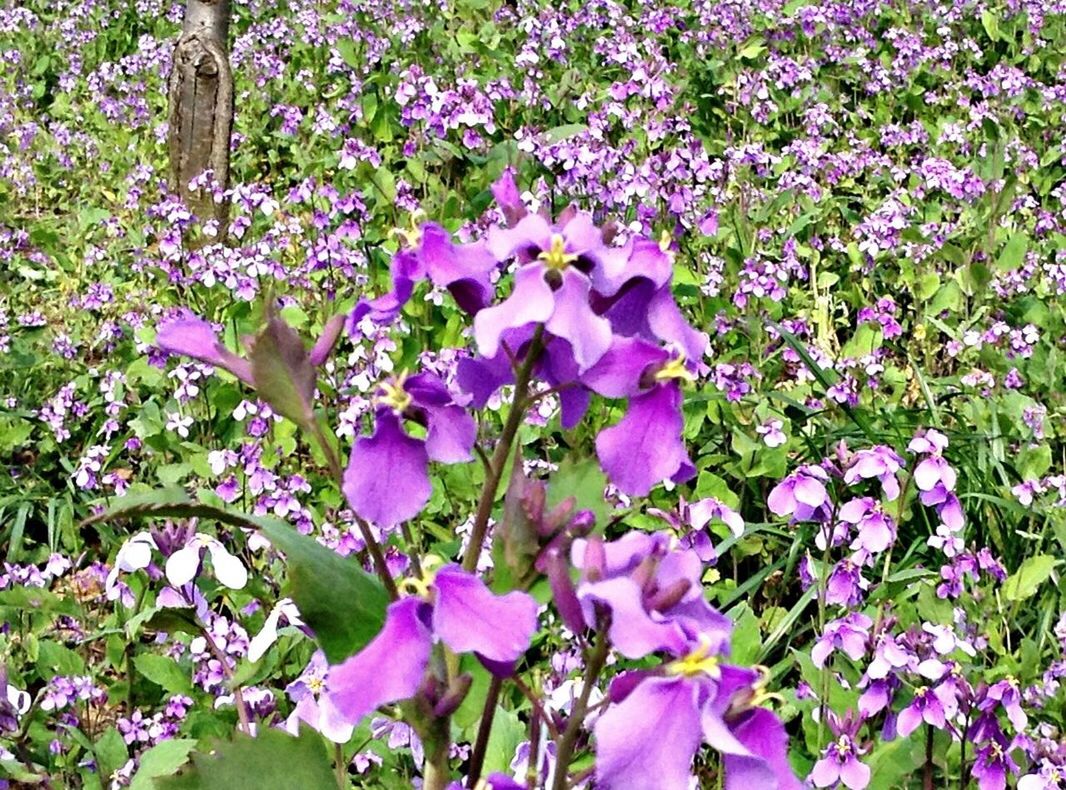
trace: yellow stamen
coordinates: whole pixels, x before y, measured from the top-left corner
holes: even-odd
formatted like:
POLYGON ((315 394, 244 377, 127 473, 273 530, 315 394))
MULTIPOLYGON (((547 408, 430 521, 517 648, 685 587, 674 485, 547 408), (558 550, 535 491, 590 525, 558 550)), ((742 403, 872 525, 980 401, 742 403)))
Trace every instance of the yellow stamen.
POLYGON ((560 271, 568 267, 570 263, 576 260, 579 256, 565 251, 565 238, 560 234, 552 234, 550 250, 542 251, 537 258, 544 261, 546 266, 550 269, 560 271))
POLYGON ((678 379, 691 383, 695 382, 696 378, 685 366, 685 361, 683 357, 679 357, 670 360, 658 371, 654 374, 657 381, 664 381, 678 379))
POLYGON ((665 669, 668 675, 676 676, 693 677, 701 675, 707 675, 716 679, 720 677, 719 662, 717 656, 710 655, 710 641, 705 637, 701 637, 700 646, 682 658, 667 665, 665 669))
POLYGON ((420 244, 422 236, 421 228, 418 223, 425 217, 425 212, 421 209, 417 209, 410 215, 408 228, 394 228, 388 232, 389 237, 398 237, 402 239, 405 247, 410 248, 416 247, 420 244))
POLYGON ((385 381, 380 384, 381 393, 376 398, 377 403, 391 408, 395 414, 400 415, 411 405, 412 399, 411 395, 405 390, 404 385, 407 375, 404 370, 391 380, 385 381))
POLYGON ((325 684, 322 678, 316 677, 310 677, 307 682, 308 689, 314 694, 317 695, 321 693, 325 688, 325 684))

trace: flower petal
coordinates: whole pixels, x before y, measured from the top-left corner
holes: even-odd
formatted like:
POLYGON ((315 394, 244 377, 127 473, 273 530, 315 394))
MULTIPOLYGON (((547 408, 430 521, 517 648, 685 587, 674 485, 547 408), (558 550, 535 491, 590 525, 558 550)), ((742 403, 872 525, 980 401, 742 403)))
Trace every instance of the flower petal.
POLYGON ((382 705, 410 698, 416 693, 422 682, 432 649, 432 636, 424 618, 427 605, 419 598, 404 598, 389 605, 382 630, 363 650, 331 669, 326 684, 329 700, 349 723, 356 724, 365 716, 382 705))
POLYGON ((192 581, 196 574, 199 567, 201 554, 199 544, 192 543, 170 555, 166 562, 165 569, 165 574, 169 582, 176 587, 180 587, 192 581))
POLYGON ((653 619, 644 606, 641 588, 633 579, 626 577, 618 577, 602 581, 580 585, 576 591, 583 610, 585 622, 591 627, 596 626, 596 607, 603 606, 612 611, 608 634, 612 645, 620 653, 628 658, 638 659, 660 650, 668 650, 678 653, 685 651, 686 640, 679 624, 653 619))
POLYGON ((581 376, 582 383, 599 394, 611 398, 631 397, 640 394, 643 375, 651 366, 664 364, 669 358, 669 353, 665 350, 639 338, 615 337, 610 347, 599 360, 581 376))
POLYGON ((547 322, 546 329, 555 336, 564 338, 570 342, 574 356, 580 371, 587 370, 601 358, 611 345, 612 333, 610 321, 594 313, 589 303, 590 282, 584 275, 571 267, 562 272, 562 285, 554 294, 555 305, 554 310, 547 322))
POLYGON ((610 480, 623 492, 632 496, 644 496, 656 484, 673 476, 690 462, 681 435, 683 424, 681 412, 681 390, 675 383, 658 385, 648 392, 631 399, 627 413, 618 424, 600 432, 596 440, 597 455, 610 480))
POLYGON ((691 777, 691 763, 701 739, 700 717, 696 701, 698 688, 689 680, 682 678, 647 678, 620 703, 610 706, 595 723, 597 788, 601 790, 651 790, 689 790, 691 777))
POLYGON ((734 737, 746 748, 748 755, 726 754, 724 758, 725 780, 725 790, 749 790, 756 787, 771 790, 800 790, 801 786, 788 761, 788 735, 776 715, 767 709, 756 708, 730 723, 734 737))
POLYGON ((359 516, 381 527, 389 527, 416 516, 428 501, 432 491, 427 470, 429 460, 425 442, 406 435, 397 417, 389 409, 380 409, 377 414, 377 427, 373 436, 360 438, 353 448, 348 467, 344 474, 343 489, 350 505, 359 516))
POLYGON ((499 349, 501 336, 508 330, 534 323, 547 322, 555 309, 555 295, 543 276, 543 267, 538 264, 529 264, 519 268, 514 277, 514 287, 510 296, 502 303, 479 311, 474 320, 474 334, 479 353, 485 357, 495 357, 499 349))
POLYGON ((437 572, 433 586, 437 592, 432 618, 434 633, 455 652, 476 652, 493 662, 514 662, 528 649, 531 639, 537 628, 537 604, 528 594, 517 591, 501 596, 494 595, 479 578, 464 571, 457 565, 448 565, 437 572))
POLYGON ((247 384, 254 386, 250 363, 225 348, 212 325, 208 322, 195 316, 190 316, 170 321, 157 331, 156 345, 169 353, 188 356, 198 360, 227 370, 247 384))
POLYGON ((239 558, 228 552, 224 546, 217 540, 211 539, 206 543, 211 556, 215 576, 218 581, 231 589, 242 589, 247 582, 248 576, 247 570, 239 558))

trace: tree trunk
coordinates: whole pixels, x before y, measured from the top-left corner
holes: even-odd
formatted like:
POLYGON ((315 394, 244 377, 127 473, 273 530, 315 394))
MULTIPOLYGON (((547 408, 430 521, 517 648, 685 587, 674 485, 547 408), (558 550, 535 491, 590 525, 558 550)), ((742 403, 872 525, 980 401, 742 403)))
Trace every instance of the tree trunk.
MULTIPOLYGON (((217 222, 216 242, 224 238, 228 215, 228 199, 216 203, 212 184, 225 191, 229 184, 229 155, 233 110, 233 79, 228 57, 229 0, 187 0, 183 29, 175 48, 168 87, 168 144, 170 164, 170 188, 179 194, 202 224, 212 219, 217 222), (210 170, 212 182, 190 189, 190 181, 210 170)), ((203 234, 195 234, 204 242, 203 234)))

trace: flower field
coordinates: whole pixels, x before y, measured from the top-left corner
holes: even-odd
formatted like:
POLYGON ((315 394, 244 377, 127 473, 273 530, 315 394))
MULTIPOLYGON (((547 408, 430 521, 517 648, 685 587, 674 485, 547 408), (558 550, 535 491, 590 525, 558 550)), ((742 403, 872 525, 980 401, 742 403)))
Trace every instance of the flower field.
MULTIPOLYGON (((179 46, 186 0, 0 0, 0 788, 565 790, 1066 788, 1066 4, 1061 0, 401 0, 233 0, 222 50, 179 46), (173 75, 215 56, 221 109, 232 72, 232 132, 219 117, 225 167, 175 183, 176 102, 197 100, 173 75)), ((189 7, 227 8, 226 0, 189 0, 189 7)))

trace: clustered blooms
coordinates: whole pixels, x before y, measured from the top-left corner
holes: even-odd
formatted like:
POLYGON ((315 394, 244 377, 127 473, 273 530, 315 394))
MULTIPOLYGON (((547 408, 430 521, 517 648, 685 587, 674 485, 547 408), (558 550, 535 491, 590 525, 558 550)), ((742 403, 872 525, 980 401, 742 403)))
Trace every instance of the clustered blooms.
MULTIPOLYGON (((759 508, 747 497, 695 496, 644 521, 636 499, 665 481, 705 489, 694 468, 718 451, 681 438, 686 417, 719 416, 740 463, 730 481, 768 482, 770 512, 789 520, 799 579, 825 612, 814 638, 803 643, 806 610, 789 648, 823 673, 800 682, 792 740, 825 746, 807 780, 818 787, 865 787, 877 748, 936 728, 962 749, 960 775, 985 787, 1058 788, 1066 760, 1055 712, 1063 662, 1053 661, 1033 685, 1021 685, 1004 667, 1038 676, 1051 645, 1002 651, 984 622, 1008 572, 981 539, 988 533, 961 467, 976 436, 1006 443, 1001 492, 1052 525, 1066 501, 1066 477, 1040 462, 1011 469, 1011 460, 1061 437, 1054 362, 1061 336, 1044 306, 1066 293, 1066 251, 1054 249, 1066 225, 1053 133, 1066 94, 1053 56, 1061 9, 1040 0, 974 9, 955 3, 661 4, 499 5, 479 33, 425 63, 423 40, 439 29, 435 6, 343 0, 338 15, 299 1, 284 16, 246 5, 232 55, 248 116, 265 117, 287 156, 326 163, 274 182, 233 185, 229 244, 190 249, 181 240, 195 222, 151 160, 127 148, 129 129, 162 139, 153 108, 181 4, 141 3, 141 36, 114 57, 99 19, 108 3, 59 4, 53 25, 28 4, 0 11, 4 89, 0 104, 0 190, 16 197, 0 223, 0 257, 19 285, 0 297, 0 350, 9 371, 49 354, 48 378, 6 393, 0 408, 5 458, 18 495, 54 462, 77 494, 116 496, 153 474, 204 476, 222 501, 287 521, 343 556, 364 559, 369 539, 382 542, 389 576, 404 580, 390 637, 430 660, 407 667, 398 692, 444 716, 464 689, 437 682, 454 639, 435 627, 442 586, 476 577, 422 566, 402 552, 402 527, 453 494, 445 465, 466 462, 497 437, 469 409, 506 409, 527 360, 536 402, 525 424, 575 428, 590 407, 613 421, 593 442, 619 508, 605 528, 667 526, 679 542, 632 532, 609 542, 593 536, 591 514, 545 504, 546 487, 534 479, 489 528, 476 567, 525 581, 547 575, 566 640, 536 672, 544 715, 515 752, 511 778, 488 776, 488 788, 524 786, 528 770, 550 786, 562 755, 547 731, 565 728, 585 687, 592 687, 582 740, 591 734, 599 784, 633 787, 646 756, 631 749, 634 733, 651 743, 648 784, 690 786, 690 759, 704 741, 722 753, 727 783, 790 786, 781 726, 765 708, 762 673, 728 663, 729 622, 708 616, 705 599, 741 577, 703 591, 695 560, 714 564, 759 508), (413 216, 390 263, 390 288, 329 322, 309 350, 277 319, 259 351, 286 349, 287 400, 267 372, 255 376, 257 343, 231 337, 230 319, 273 288, 333 304, 373 290, 385 238, 376 227, 399 211, 413 216), (951 427, 817 461, 817 414, 926 401, 951 427), (308 424, 340 395, 337 436, 353 445, 339 505, 292 467, 304 459, 283 416, 308 424), (449 206, 419 225, 418 208, 458 171, 467 197, 486 187, 503 154, 537 162, 541 173, 521 195, 510 172, 492 188, 497 208, 459 226, 449 206), (471 350, 418 348, 422 301, 474 314, 471 350), (578 678, 596 633, 613 649, 607 694, 578 678), (36 196, 60 194, 82 232, 61 240, 36 196), (684 324, 673 302, 675 285, 700 302, 710 343, 684 324), (158 306, 163 283, 203 311, 204 319, 158 306), (22 460, 20 429, 32 421, 45 463, 22 460), (676 728, 641 731, 647 709, 677 710, 676 728), (224 369, 260 395, 233 402, 234 384, 210 371, 224 369), (560 195, 576 196, 596 212, 553 211, 560 195), (508 69, 483 74, 482 63, 514 46, 508 69), (711 387, 681 410, 685 389, 698 375, 711 387), (49 56, 29 57, 19 34, 41 39, 49 56), (976 409, 973 426, 953 411, 959 396, 976 409), (616 610, 634 614, 632 630, 603 618, 616 610), (930 592, 915 620, 907 592, 930 592), (343 332, 347 359, 328 357, 343 332), (776 326, 806 349, 818 372, 776 326)), ((128 634, 153 610, 180 606, 202 632, 135 646, 165 653, 223 708, 246 711, 256 726, 308 724, 344 744, 357 726, 331 702, 331 668, 320 651, 286 690, 294 707, 286 719, 267 687, 233 688, 233 673, 287 671, 310 631, 297 607, 272 588, 274 555, 261 537, 178 524, 125 540, 109 567, 71 550, 69 499, 47 497, 48 559, 4 562, 0 590, 45 589, 103 613, 115 601, 128 634)), ((58 758, 114 712, 92 679, 69 673, 30 685, 0 664, 0 733, 14 733, 49 701, 58 758)), ((132 751, 205 725, 182 695, 165 696, 162 711, 125 710, 114 726, 132 751)), ((425 766, 421 736, 389 707, 367 725, 373 739, 425 766)), ((50 615, 47 636, 95 658, 104 644, 91 617, 50 615)), ((349 768, 361 774, 384 761, 379 750, 361 748, 349 768)), ((787 597, 766 608, 758 628, 776 633, 787 597)), ((767 559, 758 547, 765 524, 749 524, 748 563, 767 559)), ((455 532, 467 552, 475 516, 457 511, 455 532)), ((2 515, 17 556, 24 516, 2 515)), ((553 461, 520 464, 528 475, 554 472, 553 461)), ((134 758, 110 777, 118 787, 131 781, 134 758)), ((453 762, 471 759, 468 744, 449 744, 453 762)), ((772 601, 781 583, 776 570, 761 588, 772 601)), ((277 305, 298 310, 312 300, 281 296, 277 305)), ((33 535, 46 515, 35 511, 23 525, 33 535)), ((260 148, 235 134, 235 155, 260 148)), ((367 705, 350 686, 346 704, 367 705)))

